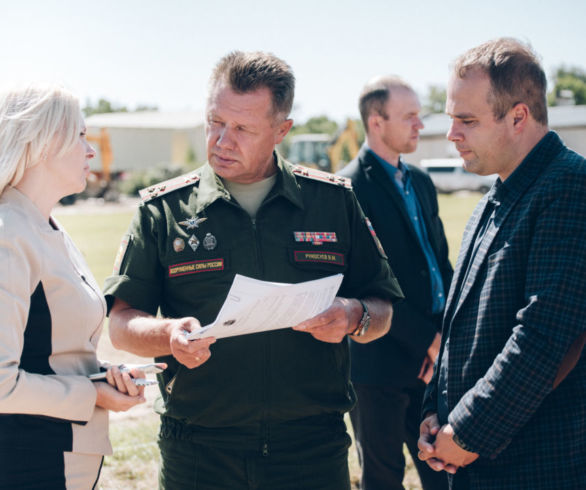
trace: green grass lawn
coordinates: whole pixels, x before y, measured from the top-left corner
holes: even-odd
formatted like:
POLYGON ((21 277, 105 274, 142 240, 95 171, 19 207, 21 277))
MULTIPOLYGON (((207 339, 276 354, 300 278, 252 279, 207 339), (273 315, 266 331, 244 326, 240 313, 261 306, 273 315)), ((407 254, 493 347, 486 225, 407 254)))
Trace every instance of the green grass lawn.
MULTIPOLYGON (((135 407, 125 416, 116 415, 112 417, 110 434, 114 448, 114 455, 106 457, 99 487, 104 490, 147 490, 157 488, 158 452, 156 442, 158 427, 158 417, 149 409, 135 407)), ((76 213, 74 208, 56 212, 58 219, 68 231, 86 258, 99 284, 103 285, 105 278, 110 275, 121 237, 125 232, 133 214, 133 210, 121 211, 110 213, 98 212, 76 213)), ((453 195, 440 195, 439 202, 441 215, 450 247, 450 260, 455 264, 463 230, 468 218, 479 199, 480 194, 455 194, 453 195)), ((122 362, 132 360, 134 356, 112 349, 106 330, 100 343, 99 352, 100 357, 115 362, 122 362)), ((414 490, 420 488, 419 481, 408 453, 406 456, 408 468, 405 479, 405 488, 414 490)), ((355 451, 351 448, 349 462, 353 482, 357 481, 359 469, 355 451)), ((147 396, 150 406, 158 388, 150 386, 147 396)))

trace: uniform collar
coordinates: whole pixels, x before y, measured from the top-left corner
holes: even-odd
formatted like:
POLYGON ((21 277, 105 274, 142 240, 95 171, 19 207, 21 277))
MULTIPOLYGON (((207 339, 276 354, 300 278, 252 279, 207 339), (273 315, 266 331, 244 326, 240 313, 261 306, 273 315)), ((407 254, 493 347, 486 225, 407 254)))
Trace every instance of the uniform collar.
MULTIPOLYGON (((278 196, 282 196, 300 208, 304 207, 300 188, 292 171, 293 166, 282 157, 276 150, 273 154, 277 162, 277 176, 275 184, 265 200, 273 199, 278 196)), ((196 200, 196 212, 199 213, 218 199, 222 199, 228 202, 232 200, 230 193, 208 163, 206 163, 201 168, 200 178, 196 200)))

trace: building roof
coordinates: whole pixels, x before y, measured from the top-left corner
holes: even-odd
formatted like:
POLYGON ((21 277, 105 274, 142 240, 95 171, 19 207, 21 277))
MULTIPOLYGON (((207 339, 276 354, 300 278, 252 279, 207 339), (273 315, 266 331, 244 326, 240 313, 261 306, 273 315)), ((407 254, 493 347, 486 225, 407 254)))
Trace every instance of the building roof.
MULTIPOLYGON (((586 127, 586 105, 581 105, 577 106, 560 106, 548 107, 549 128, 556 130, 556 129, 576 127, 586 127)), ((450 118, 445 114, 431 114, 424 117, 422 121, 425 127, 420 132, 421 136, 428 136, 445 135, 449 129, 450 123, 450 118)))
POLYGON ((199 127, 204 125, 205 120, 203 111, 177 112, 140 111, 138 112, 123 112, 95 114, 86 118, 85 122, 87 127, 98 128, 126 128, 149 129, 189 129, 199 127))

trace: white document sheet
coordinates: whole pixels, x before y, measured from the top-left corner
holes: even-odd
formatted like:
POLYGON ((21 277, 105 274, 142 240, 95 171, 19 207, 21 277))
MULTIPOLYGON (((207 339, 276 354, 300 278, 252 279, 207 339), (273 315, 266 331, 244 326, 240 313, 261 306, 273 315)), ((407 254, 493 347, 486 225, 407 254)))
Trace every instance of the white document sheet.
POLYGON ((341 273, 324 278, 295 284, 275 283, 257 280, 237 274, 226 299, 215 321, 199 330, 185 334, 189 340, 211 337, 222 338, 290 327, 294 326, 324 311, 333 303, 343 278, 341 273))

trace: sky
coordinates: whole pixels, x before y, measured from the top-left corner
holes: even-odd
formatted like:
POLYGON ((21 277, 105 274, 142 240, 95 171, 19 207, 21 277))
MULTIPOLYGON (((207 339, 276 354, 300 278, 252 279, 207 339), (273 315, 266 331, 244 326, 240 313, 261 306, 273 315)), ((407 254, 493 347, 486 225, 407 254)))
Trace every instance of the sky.
POLYGON ((260 50, 273 52, 292 66, 297 82, 293 118, 300 123, 312 116, 325 115, 340 122, 349 117, 358 117, 357 99, 363 85, 372 77, 383 74, 395 74, 404 78, 424 97, 430 85, 446 86, 450 63, 465 50, 495 37, 511 36, 530 43, 538 54, 548 75, 560 64, 578 66, 586 70, 586 0, 494 0, 479 2, 468 0, 420 0, 399 2, 395 0, 293 0, 289 2, 242 0, 76 0, 0 0, 0 50, 1 82, 50 81, 65 84, 85 103, 103 98, 132 109, 138 105, 155 105, 166 111, 203 110, 208 77, 215 63, 231 50, 260 50))

